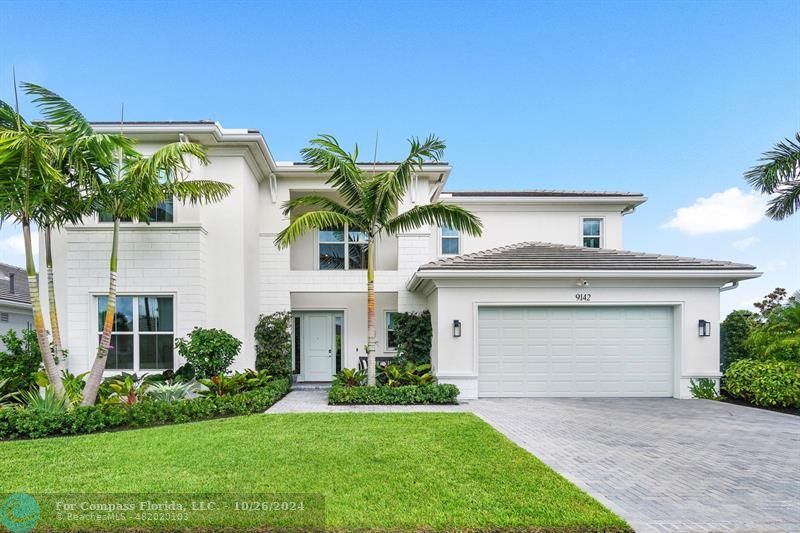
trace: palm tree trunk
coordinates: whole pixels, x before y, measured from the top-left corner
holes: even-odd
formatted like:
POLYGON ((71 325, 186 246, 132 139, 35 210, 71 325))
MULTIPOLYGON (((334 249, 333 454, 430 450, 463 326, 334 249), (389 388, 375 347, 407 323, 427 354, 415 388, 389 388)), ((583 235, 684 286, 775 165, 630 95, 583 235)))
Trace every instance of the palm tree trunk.
POLYGON ((41 306, 38 278, 33 257, 30 221, 23 221, 23 234, 26 258, 26 270, 29 286, 34 326, 44 366, 49 382, 53 385, 55 393, 59 396, 64 394, 60 373, 52 354, 41 306))
POLYGON ((374 237, 370 234, 368 244, 367 292, 367 310, 368 332, 368 342, 367 347, 368 365, 367 369, 368 375, 368 385, 373 386, 376 384, 376 361, 375 357, 376 345, 376 314, 374 280, 374 237))
POLYGON ((45 253, 47 274, 48 294, 49 310, 54 359, 59 373, 66 369, 66 362, 63 353, 63 349, 60 335, 60 331, 55 293, 53 267, 51 243, 51 227, 47 225, 44 229, 45 233, 45 253))
POLYGON ((109 287, 104 325, 95 360, 93 364, 84 389, 82 405, 86 406, 94 404, 101 383, 107 360, 115 314, 118 243, 119 237, 119 220, 115 218, 113 226, 112 248, 110 264, 109 287))

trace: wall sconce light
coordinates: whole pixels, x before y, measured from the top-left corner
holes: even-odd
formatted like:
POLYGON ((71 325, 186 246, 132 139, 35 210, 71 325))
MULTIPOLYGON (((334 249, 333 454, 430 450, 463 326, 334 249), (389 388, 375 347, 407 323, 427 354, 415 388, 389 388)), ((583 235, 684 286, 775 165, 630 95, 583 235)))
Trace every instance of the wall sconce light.
POLYGON ((701 319, 698 323, 698 330, 699 336, 704 337, 711 336, 711 322, 706 321, 701 319))
POLYGON ((461 322, 458 320, 454 320, 453 323, 453 337, 460 337, 461 335, 461 322))

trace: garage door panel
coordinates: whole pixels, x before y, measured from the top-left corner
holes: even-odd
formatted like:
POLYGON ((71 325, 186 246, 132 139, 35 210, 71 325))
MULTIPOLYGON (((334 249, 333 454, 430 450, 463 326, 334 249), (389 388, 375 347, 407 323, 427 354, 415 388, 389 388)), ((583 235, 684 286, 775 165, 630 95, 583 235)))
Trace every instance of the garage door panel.
POLYGON ((673 326, 672 309, 668 307, 573 307, 536 307, 480 308, 478 329, 479 365, 479 396, 672 396, 673 326))

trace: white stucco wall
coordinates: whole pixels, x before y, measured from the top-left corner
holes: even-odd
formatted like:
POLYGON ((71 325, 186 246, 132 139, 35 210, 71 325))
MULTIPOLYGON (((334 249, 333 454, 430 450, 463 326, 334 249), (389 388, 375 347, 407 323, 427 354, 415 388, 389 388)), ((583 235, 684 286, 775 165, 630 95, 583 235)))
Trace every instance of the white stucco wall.
MULTIPOLYGON (((10 330, 14 330, 21 334, 22 331, 32 327, 32 314, 30 306, 25 306, 12 303, 8 304, 0 302, 0 313, 7 313, 8 317, 7 321, 0 321, 0 334, 3 334, 10 330)), ((4 349, 4 344, 0 340, 0 350, 4 349)), ((21 281, 27 283, 27 279, 21 281)))
MULTIPOLYGON (((437 288, 428 295, 429 306, 436 311, 437 319, 434 325, 433 358, 441 381, 454 383, 461 387, 463 398, 477 397, 477 380, 478 374, 476 324, 478 307, 483 304, 576 305, 576 280, 530 280, 520 281, 501 280, 437 281, 437 288), (462 336, 456 339, 452 334, 452 322, 456 319, 462 322, 462 336)), ((665 305, 674 307, 675 327, 675 352, 674 397, 689 397, 688 388, 689 379, 693 377, 719 377, 719 326, 713 319, 719 315, 719 286, 706 281, 626 280, 594 280, 588 278, 590 285, 585 292, 591 292, 591 303, 581 303, 580 306, 614 305, 665 305), (697 323, 699 319, 712 320, 712 333, 711 337, 698 337, 697 323)))

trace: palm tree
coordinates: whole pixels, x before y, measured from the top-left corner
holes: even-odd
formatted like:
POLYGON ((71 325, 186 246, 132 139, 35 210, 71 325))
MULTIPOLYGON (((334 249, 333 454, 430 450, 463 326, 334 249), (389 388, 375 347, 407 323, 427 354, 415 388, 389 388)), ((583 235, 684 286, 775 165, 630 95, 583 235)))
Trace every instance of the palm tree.
POLYGON ((433 225, 446 225, 458 231, 473 235, 480 235, 483 226, 477 216, 459 206, 439 202, 416 206, 402 213, 397 209, 410 185, 413 173, 427 161, 439 161, 445 148, 445 143, 432 134, 423 142, 416 138, 409 139, 410 149, 408 156, 391 171, 369 172, 357 164, 358 146, 351 155, 343 149, 332 135, 320 135, 301 151, 303 160, 320 173, 331 173, 325 182, 338 191, 342 202, 316 195, 304 196, 285 202, 283 212, 287 217, 296 209, 305 207, 313 210, 296 216, 276 237, 275 244, 279 249, 287 247, 306 232, 313 230, 356 228, 367 235, 368 384, 375 385, 375 370, 376 328, 374 278, 374 244, 376 238, 433 225))
POLYGON ((136 152, 119 149, 117 160, 95 185, 94 199, 94 210, 110 218, 112 224, 112 240, 109 270, 109 286, 104 325, 95 359, 86 382, 82 405, 94 405, 106 364, 116 307, 116 288, 120 221, 149 222, 150 212, 161 202, 170 197, 193 204, 219 201, 226 197, 233 188, 229 184, 212 180, 186 180, 191 168, 185 157, 195 157, 203 166, 209 163, 204 146, 189 142, 177 142, 163 146, 147 158, 136 152))
POLYGON ((762 163, 752 168, 745 173, 745 178, 753 188, 764 194, 775 195, 768 203, 767 216, 775 220, 781 220, 793 214, 800 209, 800 131, 795 136, 795 140, 787 139, 776 144, 772 150, 765 153, 761 159, 762 163))

